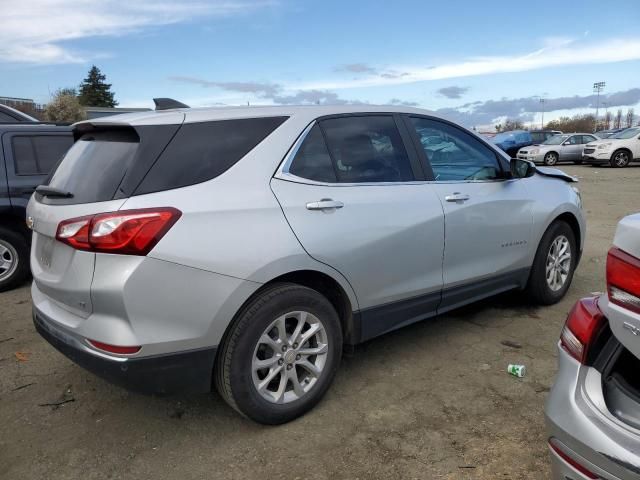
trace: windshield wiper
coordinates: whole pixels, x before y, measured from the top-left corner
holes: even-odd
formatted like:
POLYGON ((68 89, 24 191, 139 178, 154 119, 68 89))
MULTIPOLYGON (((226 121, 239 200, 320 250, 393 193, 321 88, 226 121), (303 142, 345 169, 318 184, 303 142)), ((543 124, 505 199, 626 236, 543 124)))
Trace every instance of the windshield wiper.
POLYGON ((70 198, 74 197, 72 193, 64 190, 44 185, 39 185, 35 190, 35 192, 41 195, 49 197, 70 198))

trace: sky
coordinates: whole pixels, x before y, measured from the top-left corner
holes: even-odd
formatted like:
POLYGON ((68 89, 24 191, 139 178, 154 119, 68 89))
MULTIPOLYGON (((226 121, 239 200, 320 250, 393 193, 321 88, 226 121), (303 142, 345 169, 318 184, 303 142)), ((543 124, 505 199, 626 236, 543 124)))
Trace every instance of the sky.
POLYGON ((93 63, 103 70, 121 107, 153 107, 152 97, 171 97, 193 106, 328 103, 404 104, 429 109, 471 127, 489 126, 509 117, 539 126, 543 104, 546 121, 562 116, 596 111, 593 82, 607 82, 599 101, 602 110, 634 107, 640 115, 640 0, 620 0, 610 4, 600 1, 453 1, 439 2, 419 0, 376 1, 238 0, 98 0, 0 0, 0 96, 31 98, 45 104, 57 89, 78 86, 93 63))

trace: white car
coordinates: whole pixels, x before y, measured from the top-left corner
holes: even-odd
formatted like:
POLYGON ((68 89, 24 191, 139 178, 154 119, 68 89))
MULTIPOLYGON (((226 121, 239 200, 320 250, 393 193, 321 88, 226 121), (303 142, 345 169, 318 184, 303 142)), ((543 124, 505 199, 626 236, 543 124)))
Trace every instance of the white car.
POLYGON ((631 161, 640 161, 640 126, 626 129, 611 136, 605 139, 590 143, 585 146, 582 157, 584 163, 595 164, 603 164, 608 163, 613 167, 626 167, 631 161))

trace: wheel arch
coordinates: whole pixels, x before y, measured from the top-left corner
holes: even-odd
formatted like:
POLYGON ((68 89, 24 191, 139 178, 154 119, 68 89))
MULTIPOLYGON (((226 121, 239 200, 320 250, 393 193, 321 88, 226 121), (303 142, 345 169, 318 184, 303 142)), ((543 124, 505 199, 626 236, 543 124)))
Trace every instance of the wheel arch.
POLYGON ((629 156, 629 162, 631 162, 634 160, 633 155, 633 153, 629 147, 620 147, 616 149, 615 149, 611 156, 610 160, 614 160, 613 159, 617 152, 623 151, 626 152, 629 156))

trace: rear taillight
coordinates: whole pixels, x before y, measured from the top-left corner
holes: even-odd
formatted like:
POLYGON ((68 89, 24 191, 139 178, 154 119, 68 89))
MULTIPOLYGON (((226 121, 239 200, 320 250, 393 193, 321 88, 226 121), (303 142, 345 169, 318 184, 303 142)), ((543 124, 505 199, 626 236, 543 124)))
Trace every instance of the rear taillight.
POLYGON ((573 307, 568 316, 562 331, 560 340, 563 348, 573 357, 581 363, 585 363, 589 351, 589 347, 593 344, 605 323, 605 318, 599 308, 597 303, 598 297, 588 297, 580 300, 573 307))
POLYGON ((95 252, 134 255, 146 255, 158 242, 181 216, 181 212, 175 208, 165 207, 159 208, 120 211, 75 218, 63 221, 58 225, 56 239, 76 249, 95 252))
POLYGON ((609 251, 607 259, 607 284, 609 300, 613 303, 640 314, 640 259, 639 259, 613 246, 609 251))

